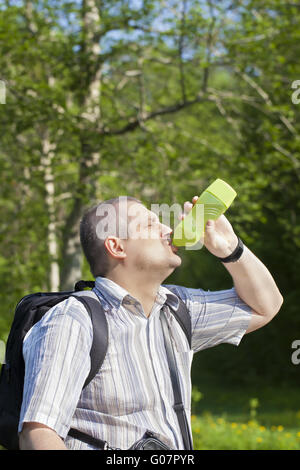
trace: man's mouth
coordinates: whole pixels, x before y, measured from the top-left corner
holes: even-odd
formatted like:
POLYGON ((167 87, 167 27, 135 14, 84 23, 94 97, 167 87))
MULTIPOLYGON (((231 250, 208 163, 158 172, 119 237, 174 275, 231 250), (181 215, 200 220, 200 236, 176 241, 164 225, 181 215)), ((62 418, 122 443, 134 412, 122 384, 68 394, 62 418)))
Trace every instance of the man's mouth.
POLYGON ((178 251, 178 247, 177 247, 172 244, 172 239, 170 238, 165 239, 164 241, 170 248, 173 252, 174 253, 176 253, 178 251))

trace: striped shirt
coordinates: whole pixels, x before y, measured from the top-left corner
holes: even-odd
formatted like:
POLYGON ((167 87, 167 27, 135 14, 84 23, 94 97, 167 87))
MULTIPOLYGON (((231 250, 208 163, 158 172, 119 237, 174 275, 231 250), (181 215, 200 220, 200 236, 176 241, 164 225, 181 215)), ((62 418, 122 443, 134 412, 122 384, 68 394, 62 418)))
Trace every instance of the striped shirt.
MULTIPOLYGON (((124 289, 109 279, 97 277, 93 291, 99 298, 106 313, 109 331, 109 345, 102 367, 87 387, 82 388, 90 369, 90 352, 93 334, 91 320, 82 303, 72 296, 52 308, 46 314, 26 335, 23 346, 23 354, 25 362, 25 378, 23 398, 19 427, 19 433, 24 422, 39 422, 53 429, 65 442, 68 449, 96 449, 92 446, 68 436, 69 429, 74 428, 107 442, 112 447, 127 449, 148 430, 154 432, 158 438, 175 450, 183 449, 182 437, 173 405, 174 398, 160 320, 160 311, 166 300, 166 293, 170 294, 167 284, 160 286, 150 316, 146 316, 140 303, 124 289)), ((221 343, 239 344, 248 326, 252 309, 240 299, 234 288, 215 292, 177 286, 173 286, 181 299, 186 303, 192 321, 192 349, 178 322, 170 312, 166 311, 176 358, 183 400, 189 423, 191 411, 191 366, 194 353, 221 343)), ((172 293, 173 306, 178 305, 178 296, 172 293)))

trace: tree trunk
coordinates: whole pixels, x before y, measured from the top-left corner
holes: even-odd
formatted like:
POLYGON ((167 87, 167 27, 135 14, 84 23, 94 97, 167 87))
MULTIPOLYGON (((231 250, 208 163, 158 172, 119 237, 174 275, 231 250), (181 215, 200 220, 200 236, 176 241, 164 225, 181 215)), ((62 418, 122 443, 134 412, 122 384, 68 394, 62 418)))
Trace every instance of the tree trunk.
POLYGON ((60 286, 61 290, 73 290, 75 282, 81 279, 82 261, 82 255, 79 234, 79 225, 83 207, 83 203, 79 196, 74 201, 72 209, 66 221, 63 237, 62 263, 61 272, 61 281, 60 286))
MULTIPOLYGON (((82 264, 82 253, 79 235, 79 225, 82 214, 85 207, 94 196, 97 183, 97 176, 99 169, 100 154, 98 150, 99 146, 95 149, 93 145, 89 140, 89 135, 88 128, 82 130, 80 139, 81 141, 81 157, 79 165, 79 181, 73 206, 65 225, 63 240, 61 280, 61 289, 66 290, 73 289, 75 282, 81 278, 82 264)), ((83 95, 81 101, 81 117, 92 126, 99 123, 101 117, 100 104, 101 82, 101 67, 99 59, 100 51, 99 39, 100 17, 100 12, 96 0, 82 0, 82 7, 83 28, 82 55, 82 69, 83 85, 82 90, 86 90, 83 95), (98 64, 96 68, 94 64, 98 64)))
POLYGON ((49 217, 48 234, 48 249, 50 257, 50 264, 49 275, 50 289, 53 293, 59 290, 60 282, 60 278, 58 258, 58 251, 55 209, 55 199, 54 201, 55 191, 54 178, 52 170, 52 162, 56 145, 49 142, 48 131, 45 131, 42 140, 42 150, 41 165, 44 171, 44 176, 46 195, 46 203, 48 210, 49 217))

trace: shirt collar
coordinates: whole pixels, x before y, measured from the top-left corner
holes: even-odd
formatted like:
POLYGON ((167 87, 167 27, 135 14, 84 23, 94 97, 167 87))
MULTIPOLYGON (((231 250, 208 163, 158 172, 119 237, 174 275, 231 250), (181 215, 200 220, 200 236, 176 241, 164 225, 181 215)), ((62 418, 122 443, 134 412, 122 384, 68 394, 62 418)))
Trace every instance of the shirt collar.
MULTIPOLYGON (((113 306, 119 309, 122 303, 127 304, 133 304, 138 302, 128 291, 110 279, 99 276, 95 278, 95 288, 102 297, 109 303, 113 306)), ((176 309, 178 308, 179 302, 178 297, 164 286, 160 286, 156 297, 155 302, 159 304, 164 305, 166 301, 168 295, 170 305, 176 309)))
POLYGON ((119 308, 122 303, 124 298, 130 294, 123 288, 112 280, 102 277, 98 276, 95 280, 95 288, 98 292, 108 303, 117 308, 119 308))

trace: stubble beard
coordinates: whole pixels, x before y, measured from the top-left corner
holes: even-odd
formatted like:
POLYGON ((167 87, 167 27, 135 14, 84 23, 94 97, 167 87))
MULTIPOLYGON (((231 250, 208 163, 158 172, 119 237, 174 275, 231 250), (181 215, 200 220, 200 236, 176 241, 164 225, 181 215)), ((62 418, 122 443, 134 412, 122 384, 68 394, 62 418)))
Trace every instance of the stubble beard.
POLYGON ((144 275, 149 278, 155 278, 163 280, 173 273, 173 271, 181 265, 181 258, 177 255, 173 254, 173 257, 171 254, 169 259, 153 261, 153 258, 137 257, 136 262, 136 270, 140 275, 144 275))

